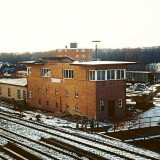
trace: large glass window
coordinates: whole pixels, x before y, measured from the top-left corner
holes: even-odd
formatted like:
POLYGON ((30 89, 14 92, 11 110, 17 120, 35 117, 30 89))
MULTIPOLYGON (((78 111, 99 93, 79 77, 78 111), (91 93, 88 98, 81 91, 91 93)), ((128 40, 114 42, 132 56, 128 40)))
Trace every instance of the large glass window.
POLYGON ((41 75, 44 77, 50 77, 51 76, 51 72, 49 68, 42 68, 41 71, 41 75))
POLYGON ((68 69, 64 69, 63 72, 63 78, 69 79, 73 79, 74 75, 73 77, 73 70, 68 69))
POLYGON ((92 81, 97 81, 112 80, 118 80, 125 79, 126 77, 126 70, 124 69, 112 69, 108 70, 90 70, 89 73, 89 80, 92 81))
POLYGON ((97 71, 97 80, 105 80, 105 71, 97 71))

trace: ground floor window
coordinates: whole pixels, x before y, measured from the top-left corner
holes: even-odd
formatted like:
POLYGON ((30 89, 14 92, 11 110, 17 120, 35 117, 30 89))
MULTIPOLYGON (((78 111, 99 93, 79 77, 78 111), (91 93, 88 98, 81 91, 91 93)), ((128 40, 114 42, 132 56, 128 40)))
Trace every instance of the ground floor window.
POLYGON ((20 100, 21 96, 21 92, 18 88, 17 93, 17 98, 19 98, 20 100))
POLYGON ((11 94, 11 90, 12 89, 8 88, 8 95, 10 98, 11 94))
POLYGON ((104 109, 104 101, 100 101, 100 110, 103 111, 104 109))
POLYGON ((120 109, 122 106, 122 99, 119 99, 118 105, 120 109))

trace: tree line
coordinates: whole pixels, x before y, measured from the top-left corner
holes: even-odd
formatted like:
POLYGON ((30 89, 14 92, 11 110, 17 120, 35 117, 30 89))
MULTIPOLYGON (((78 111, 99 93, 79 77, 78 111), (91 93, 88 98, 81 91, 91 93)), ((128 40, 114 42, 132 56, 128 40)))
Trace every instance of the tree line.
MULTIPOLYGON (((132 48, 114 49, 98 49, 98 53, 97 58, 99 58, 103 61, 128 61, 137 62, 140 64, 136 65, 132 65, 127 68, 130 70, 140 70, 144 71, 146 69, 146 65, 150 64, 151 63, 156 63, 160 62, 160 46, 156 47, 152 47, 140 48, 132 48)), ((51 50, 53 51, 40 52, 36 52, 30 53, 28 52, 20 54, 18 53, 0 53, 0 62, 4 62, 5 63, 7 62, 11 64, 16 64, 17 62, 24 61, 30 61, 36 60, 41 57, 54 57, 55 55, 55 50, 51 50)), ((93 51, 93 58, 95 58, 95 51, 93 51)))
POLYGON ((137 65, 133 65, 129 66, 129 69, 132 70, 139 70, 144 71, 146 69, 146 65, 150 64, 151 63, 159 63, 160 61, 160 47, 147 47, 145 48, 133 48, 115 49, 102 49, 98 51, 98 58, 99 58, 103 61, 129 61, 136 62, 140 63, 137 65))

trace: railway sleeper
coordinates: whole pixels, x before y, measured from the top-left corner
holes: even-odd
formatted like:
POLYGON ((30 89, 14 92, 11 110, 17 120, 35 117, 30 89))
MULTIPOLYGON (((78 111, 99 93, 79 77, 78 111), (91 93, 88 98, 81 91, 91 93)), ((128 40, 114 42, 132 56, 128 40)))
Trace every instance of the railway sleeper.
POLYGON ((41 141, 45 142, 52 145, 57 146, 59 147, 67 150, 78 154, 78 155, 86 157, 92 160, 107 160, 107 158, 105 158, 94 153, 87 151, 84 150, 80 148, 64 142, 56 140, 57 139, 50 138, 46 139, 48 138, 41 138, 41 141))
POLYGON ((30 153, 32 152, 28 151, 25 149, 13 143, 9 142, 3 147, 3 148, 6 153, 7 151, 9 155, 11 154, 12 156, 18 160, 31 160, 29 159, 36 160, 43 160, 43 159, 39 157, 40 156, 33 154, 35 153, 30 153))

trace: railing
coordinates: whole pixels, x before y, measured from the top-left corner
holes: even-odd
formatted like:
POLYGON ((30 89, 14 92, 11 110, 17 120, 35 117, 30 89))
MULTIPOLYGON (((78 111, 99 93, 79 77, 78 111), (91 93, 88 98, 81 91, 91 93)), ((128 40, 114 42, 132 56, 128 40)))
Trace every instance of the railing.
POLYGON ((154 116, 152 117, 147 117, 135 119, 128 119, 124 121, 117 121, 113 123, 113 127, 109 130, 111 131, 117 132, 116 131, 128 130, 142 128, 148 127, 159 126, 160 124, 160 116, 154 116))

